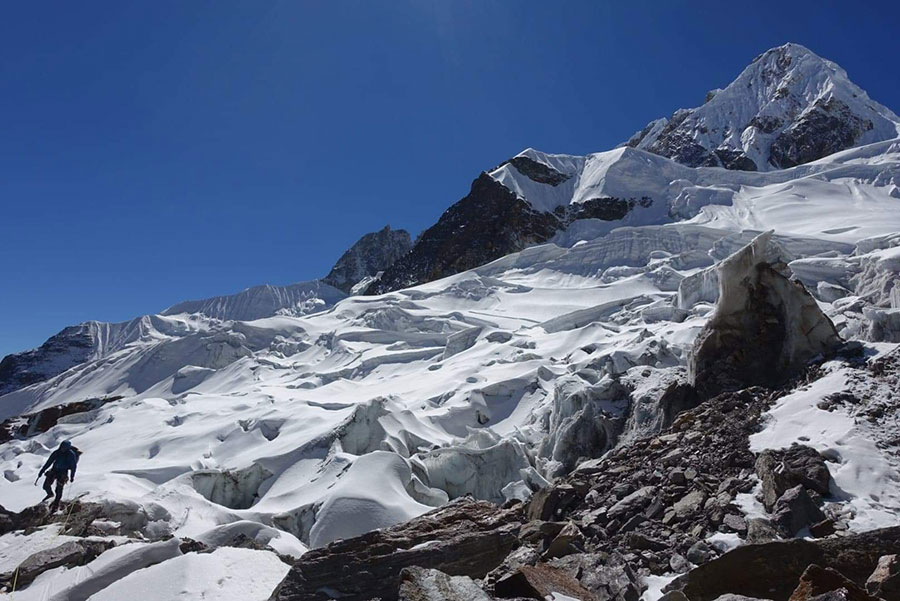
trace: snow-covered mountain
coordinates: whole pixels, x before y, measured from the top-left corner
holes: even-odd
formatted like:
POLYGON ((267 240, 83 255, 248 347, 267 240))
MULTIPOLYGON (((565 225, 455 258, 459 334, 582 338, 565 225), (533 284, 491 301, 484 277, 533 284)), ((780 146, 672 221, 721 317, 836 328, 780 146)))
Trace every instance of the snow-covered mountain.
POLYGON ((366 290, 371 294, 384 293, 457 273, 549 239, 573 223, 586 220, 607 222, 607 230, 620 226, 657 224, 692 216, 704 203, 726 204, 740 186, 763 186, 828 169, 827 165, 808 165, 842 150, 897 139, 900 120, 893 112, 870 99, 864 91, 850 81, 842 68, 796 44, 787 44, 760 55, 727 88, 711 93, 704 106, 676 111, 670 119, 656 119, 619 149, 583 156, 550 154, 528 149, 478 177, 467 196, 449 208, 434 225, 423 233, 411 249, 366 290), (722 174, 720 169, 709 171, 696 167, 720 167, 740 171, 764 171, 768 175, 722 174), (788 170, 803 164, 806 170, 788 170))
POLYGON ((794 166, 816 160, 844 149, 897 137, 900 120, 892 111, 869 98, 866 92, 850 81, 845 71, 833 62, 823 59, 801 45, 789 43, 761 54, 727 87, 709 92, 705 104, 697 108, 676 110, 671 117, 654 120, 628 140, 627 146, 647 150, 690 166, 721 166, 729 169, 766 171, 794 166))
MULTIPOLYGON (((469 591, 450 600, 518 596, 506 578, 528 564, 576 582, 559 591, 580 600, 658 597, 663 583, 748 541, 786 539, 805 532, 853 534, 896 523, 900 510, 900 462, 895 448, 900 409, 893 399, 900 332, 900 138, 859 139, 848 148, 788 168, 747 171, 684 164, 638 146, 576 156, 527 150, 479 176, 466 198, 449 208, 406 254, 389 252, 395 259, 363 297, 317 282, 190 302, 122 324, 85 324, 39 349, 5 360, 8 388, 0 391, 2 504, 13 513, 0 511, 0 586, 22 572, 29 584, 14 599, 172 599, 180 590, 250 599, 397 599, 401 567, 423 565, 485 580, 442 583, 469 591), (51 450, 66 438, 84 451, 76 482, 67 490, 74 517, 49 522, 32 507, 40 495, 30 481, 51 450), (799 488, 765 466, 792 465, 791 453, 818 475, 799 488), (63 560, 31 557, 64 543, 75 550, 63 560), (301 558, 291 570, 272 553, 301 558), (416 518, 404 531, 390 528, 416 518)), ((747 69, 762 77, 762 64, 842 87, 842 70, 793 44, 766 53, 747 69)), ((359 264, 382 270, 367 241, 338 261, 342 287, 360 282, 359 264)))

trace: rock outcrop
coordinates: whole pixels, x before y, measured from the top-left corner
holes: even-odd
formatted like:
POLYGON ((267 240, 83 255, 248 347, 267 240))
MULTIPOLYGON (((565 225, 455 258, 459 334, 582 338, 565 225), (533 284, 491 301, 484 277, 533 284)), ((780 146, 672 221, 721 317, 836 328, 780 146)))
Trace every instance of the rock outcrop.
POLYGON ((832 568, 826 568, 813 564, 808 567, 802 575, 797 587, 791 595, 788 601, 809 601, 813 599, 825 600, 821 596, 831 594, 835 594, 841 599, 848 601, 878 601, 873 597, 867 594, 865 590, 832 568))
POLYGON ((412 245, 409 233, 403 229, 393 230, 389 225, 379 231, 365 234, 341 256, 323 281, 349 294, 358 286, 365 287, 377 278, 378 274, 392 266, 395 262, 408 253, 412 245))
POLYGON ((336 598, 346 601, 365 601, 374 598, 390 601, 398 600, 402 569, 414 566, 439 570, 451 576, 483 577, 498 565, 518 544, 519 521, 515 510, 502 510, 490 503, 463 498, 404 524, 368 533, 356 538, 336 541, 325 547, 309 551, 296 562, 287 577, 273 594, 272 601, 325 601, 336 598))
POLYGON ((536 212, 507 188, 483 172, 473 183, 468 195, 445 211, 438 222, 420 235, 410 252, 400 259, 366 290, 366 294, 378 294, 434 280, 475 267, 550 238, 557 231, 558 221, 552 214, 536 212))
POLYGON ((900 551, 900 526, 857 534, 814 541, 800 539, 739 547, 712 561, 696 568, 673 581, 665 590, 680 590, 691 601, 712 601, 727 593, 777 601, 785 601, 791 597, 805 571, 812 565, 835 570, 859 587, 863 587, 883 556, 900 551))
POLYGON ((59 423, 61 419, 82 414, 86 414, 99 408, 106 404, 120 400, 122 396, 111 396, 113 397, 96 398, 53 406, 31 414, 27 414, 0 422, 0 443, 16 438, 27 438, 47 431, 59 423))
POLYGON ((714 314, 698 336, 690 359, 689 370, 692 383, 703 396, 708 397, 727 390, 735 390, 755 385, 777 386, 797 373, 813 358, 831 353, 841 342, 833 323, 820 310, 815 300, 799 282, 792 281, 782 273, 784 267, 777 257, 777 251, 770 247, 772 232, 766 232, 718 265, 719 297, 714 314))
POLYGON ((116 544, 110 541, 74 540, 65 542, 55 547, 37 552, 33 554, 20 564, 14 574, 0 575, 0 582, 5 581, 9 582, 15 580, 17 589, 24 589, 43 572, 60 567, 72 567, 85 565, 105 551, 116 544))
POLYGON ((75 326, 68 327, 51 337, 38 348, 5 356, 0 362, 0 396, 19 389, 51 378, 74 366, 93 358, 97 352, 99 334, 94 324, 89 322, 75 326))
MULTIPOLYGON (((583 219, 596 219, 604 221, 617 221, 625 218, 633 209, 650 207, 654 203, 650 197, 621 198, 604 195, 545 211, 538 210, 484 171, 473 183, 469 194, 446 210, 435 224, 420 235, 409 252, 399 259, 365 290, 365 294, 379 294, 431 281, 477 267, 530 246, 545 242, 572 222, 583 219)), ((531 180, 555 186, 566 180, 566 176, 521 155, 508 161, 531 180)))

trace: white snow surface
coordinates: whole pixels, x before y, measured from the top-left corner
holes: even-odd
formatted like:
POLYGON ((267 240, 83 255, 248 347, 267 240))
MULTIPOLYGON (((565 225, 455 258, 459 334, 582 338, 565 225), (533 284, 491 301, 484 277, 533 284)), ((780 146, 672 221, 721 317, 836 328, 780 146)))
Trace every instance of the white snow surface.
POLYGON ((89 597, 87 601, 120 601, 124 599, 140 599, 144 601, 191 601, 199 599, 214 601, 266 601, 273 590, 289 571, 289 566, 281 561, 271 552, 237 548, 220 548, 208 554, 189 553, 132 573, 89 597))
POLYGON ((826 376, 795 392, 780 399, 766 415, 766 426, 762 431, 750 437, 751 450, 757 452, 767 449, 776 449, 788 447, 795 442, 811 446, 830 459, 829 468, 833 479, 831 495, 836 499, 847 501, 851 530, 861 531, 896 525, 900 509, 900 461, 877 446, 873 436, 867 430, 867 421, 854 419, 841 410, 828 412, 816 406, 828 394, 844 391, 847 387, 848 369, 832 364, 826 376))

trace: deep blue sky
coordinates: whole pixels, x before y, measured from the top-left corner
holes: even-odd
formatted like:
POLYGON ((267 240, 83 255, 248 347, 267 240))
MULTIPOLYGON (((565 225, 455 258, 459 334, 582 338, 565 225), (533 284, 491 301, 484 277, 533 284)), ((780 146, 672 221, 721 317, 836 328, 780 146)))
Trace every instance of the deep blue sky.
POLYGON ((65 2, 6 2, 0 17, 0 355, 34 346, 66 325, 90 319, 117 321, 162 309, 180 300, 229 293, 260 283, 284 284, 320 276, 359 235, 388 224, 418 233, 465 193, 479 172, 530 146, 553 152, 584 153, 612 148, 652 119, 702 102, 706 90, 728 84, 759 52, 791 40, 841 64, 874 99, 900 111, 900 78, 897 74, 896 4, 863 7, 842 2, 567 2, 411 0, 299 2, 223 1, 65 2))

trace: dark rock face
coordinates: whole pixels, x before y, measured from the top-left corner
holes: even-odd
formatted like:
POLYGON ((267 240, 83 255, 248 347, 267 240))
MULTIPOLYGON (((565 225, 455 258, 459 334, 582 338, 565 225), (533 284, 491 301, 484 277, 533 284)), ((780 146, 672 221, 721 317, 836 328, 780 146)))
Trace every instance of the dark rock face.
POLYGON ((96 348, 94 333, 89 324, 68 327, 50 338, 38 348, 5 356, 0 363, 0 396, 27 386, 47 380, 65 371, 90 359, 96 348))
POLYGON ((613 197, 600 197, 589 199, 579 203, 559 207, 553 212, 560 220, 562 225, 566 225, 578 219, 597 219, 605 221, 614 221, 623 219, 637 206, 645 208, 651 206, 653 201, 648 197, 643 197, 639 199, 631 198, 626 199, 613 197))
POLYGON ((742 152, 737 149, 727 148, 720 148, 715 150, 715 155, 726 169, 734 170, 753 171, 757 171, 757 167, 753 160, 748 157, 742 152))
POLYGON ((0 443, 16 438, 25 438, 45 432, 57 424, 61 418, 94 410, 108 403, 120 400, 122 396, 97 398, 54 406, 37 412, 10 419, 0 423, 0 443))
POLYGON ((533 181, 540 183, 556 186, 570 179, 570 176, 559 172, 544 164, 524 156, 517 156, 498 166, 498 168, 504 164, 511 164, 521 173, 533 181))
POLYGON ((325 601, 336 597, 346 601, 364 601, 374 598, 390 601, 398 599, 402 569, 413 566, 440 570, 448 575, 481 578, 498 565, 518 544, 519 523, 516 510, 502 510, 490 503, 463 498, 404 524, 347 540, 337 541, 325 547, 309 551, 296 562, 291 571, 271 597, 278 601, 325 601))
MULTIPOLYGON (((577 219, 621 220, 636 207, 649 207, 653 201, 649 198, 627 198, 601 197, 558 208, 552 213, 535 211, 532 207, 486 173, 482 173, 473 183, 469 194, 444 212, 437 223, 421 234, 410 251, 399 259, 365 290, 365 294, 380 294, 431 281, 479 266, 535 244, 546 242, 558 231, 577 219)), ((557 185, 569 178, 552 169, 525 157, 517 157, 508 161, 535 181, 557 185)))
POLYGON ((881 556, 900 551, 900 526, 851 535, 814 541, 794 540, 743 546, 727 553, 717 559, 696 568, 672 582, 665 590, 680 590, 692 601, 711 601, 728 593, 778 601, 784 601, 790 598, 807 568, 813 564, 835 570, 861 588, 875 568, 881 556))
MULTIPOLYGON (((646 150, 664 156, 691 167, 710 166, 719 166, 719 160, 715 153, 703 146, 695 140, 692 131, 682 126, 691 115, 692 111, 687 109, 680 109, 671 116, 657 138, 646 150)), ((633 138, 627 144, 628 146, 637 147, 649 131, 647 129, 643 136, 633 138)))
POLYGON ((385 271, 382 277, 366 290, 366 294, 378 294, 438 279, 491 261, 534 244, 546 241, 558 230, 560 220, 552 214, 535 212, 528 204, 485 173, 473 182, 470 194, 449 208, 434 225, 421 235, 410 252, 385 271))
POLYGON ((340 258, 323 281, 347 293, 351 292, 352 287, 367 277, 372 277, 390 267, 399 259, 408 253, 412 245, 409 233, 404 230, 392 230, 389 225, 379 231, 366 234, 355 243, 340 258))
POLYGON ((771 147, 770 163, 777 168, 786 168, 816 160, 853 146, 863 133, 873 128, 873 123, 854 114, 846 104, 836 99, 819 100, 810 111, 776 138, 771 147))

